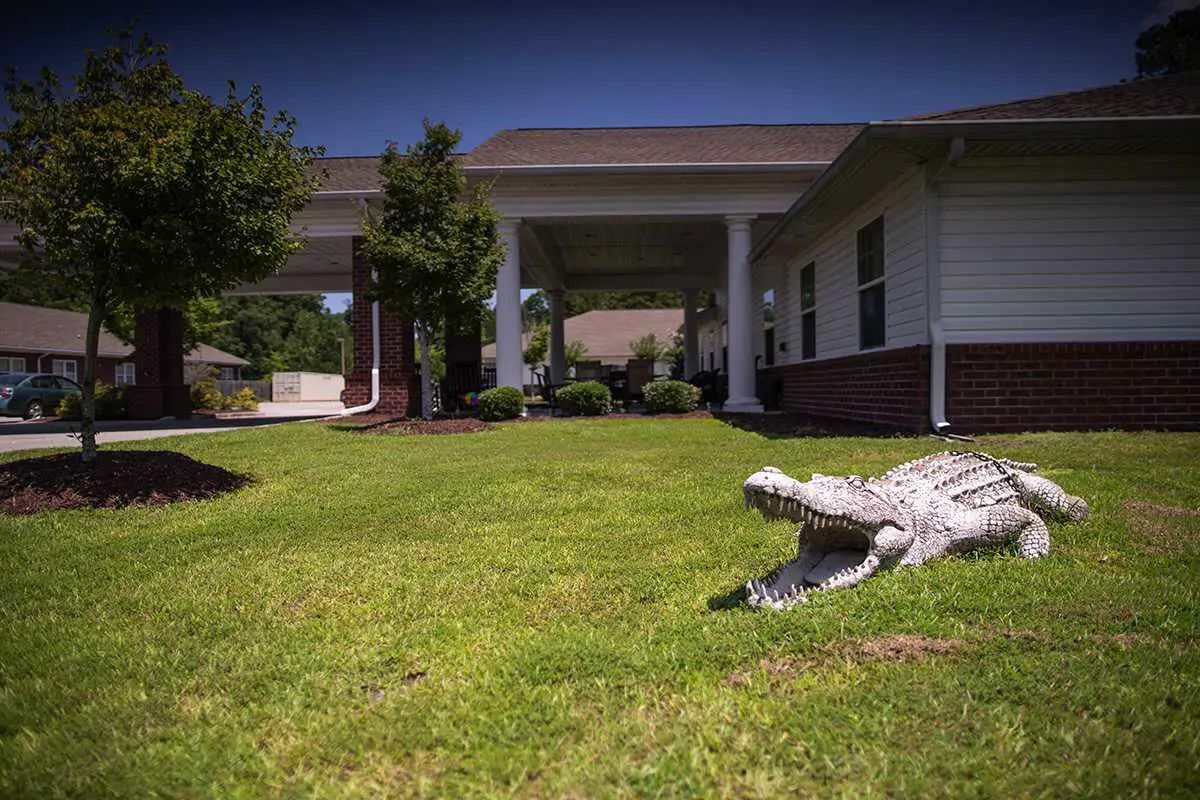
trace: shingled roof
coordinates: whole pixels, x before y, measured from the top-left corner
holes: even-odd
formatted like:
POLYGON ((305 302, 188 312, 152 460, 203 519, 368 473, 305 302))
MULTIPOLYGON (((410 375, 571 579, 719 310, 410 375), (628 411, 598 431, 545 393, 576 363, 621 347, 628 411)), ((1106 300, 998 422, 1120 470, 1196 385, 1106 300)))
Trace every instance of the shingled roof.
MULTIPOLYGON (((670 343, 677 329, 683 324, 684 316, 683 308, 670 309, 627 309, 595 310, 564 319, 564 339, 567 343, 580 341, 587 347, 585 360, 619 360, 632 358, 630 342, 651 333, 655 334, 660 342, 670 343)), ((496 343, 490 343, 482 347, 482 358, 488 360, 496 359, 496 343)), ((529 344, 531 334, 527 333, 522 336, 522 349, 529 344)))
MULTIPOLYGON (((9 349, 25 352, 37 352, 49 354, 83 356, 85 352, 84 338, 87 328, 87 314, 72 311, 5 302, 0 302, 0 352, 9 349)), ((202 343, 183 357, 186 363, 202 363, 226 366, 244 366, 251 362, 202 343)), ((101 327, 98 345, 98 356, 104 358, 124 358, 133 354, 133 348, 101 327)))
POLYGON ((467 167, 648 165, 669 164, 828 163, 836 157, 862 128, 861 124, 798 124, 794 125, 725 125, 669 127, 548 129, 513 129, 499 132, 471 151, 464 162, 467 167))
POLYGON ((1200 70, 1173 75, 1141 79, 1085 90, 1068 92, 1002 103, 959 109, 907 118, 931 121, 1040 119, 1122 118, 1200 115, 1200 70))

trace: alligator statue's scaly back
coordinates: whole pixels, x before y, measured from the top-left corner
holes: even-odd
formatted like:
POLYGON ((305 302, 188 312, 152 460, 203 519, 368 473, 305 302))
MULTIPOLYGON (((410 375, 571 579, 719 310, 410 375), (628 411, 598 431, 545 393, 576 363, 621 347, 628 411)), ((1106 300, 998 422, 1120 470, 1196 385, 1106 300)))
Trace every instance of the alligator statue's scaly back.
POLYGON ((1013 477, 1014 472, 1033 473, 1037 468, 1037 464, 994 458, 981 453, 949 451, 930 455, 901 464, 888 471, 878 481, 906 491, 930 491, 939 492, 971 508, 1007 503, 1020 502, 1019 486, 1013 477))

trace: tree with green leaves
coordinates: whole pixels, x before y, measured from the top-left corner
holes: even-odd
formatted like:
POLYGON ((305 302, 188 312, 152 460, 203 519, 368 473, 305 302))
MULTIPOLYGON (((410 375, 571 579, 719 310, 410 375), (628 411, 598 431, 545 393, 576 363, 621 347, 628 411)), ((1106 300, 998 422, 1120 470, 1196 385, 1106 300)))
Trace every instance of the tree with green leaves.
POLYGON ((545 326, 537 326, 531 335, 529 343, 523 351, 523 362, 530 367, 536 367, 544 363, 547 355, 549 342, 549 329, 545 326))
POLYGON ((669 347, 667 343, 662 341, 653 333, 649 333, 629 343, 630 349, 635 358, 657 362, 662 360, 669 347))
POLYGON ((1135 56, 1139 78, 1178 73, 1200 69, 1200 6, 1174 12, 1165 22, 1154 24, 1142 32, 1135 41, 1137 52, 1135 56))
POLYGON ((95 378, 100 325, 118 309, 183 307, 196 297, 211 297, 242 283, 260 281, 283 267, 289 255, 302 245, 290 234, 290 218, 308 203, 317 183, 306 173, 318 151, 293 144, 295 120, 282 111, 270 118, 258 86, 239 97, 232 82, 223 104, 187 88, 167 62, 165 46, 124 31, 108 48, 86 52, 83 70, 68 87, 48 68, 32 83, 10 71, 4 87, 10 111, 0 135, 0 195, 9 200, 4 213, 19 225, 19 240, 43 279, 56 282, 88 301, 81 430, 84 462, 95 459, 95 378))
POLYGON ((486 302, 495 290, 496 274, 505 252, 496 235, 500 217, 488 202, 489 184, 479 183, 465 200, 466 182, 460 163, 452 156, 462 136, 445 125, 424 120, 425 138, 402 153, 390 142, 379 165, 384 195, 382 213, 365 218, 363 252, 373 273, 367 296, 416 323, 419 334, 421 359, 421 411, 426 420, 432 416, 431 378, 426 357, 434 337, 448 326, 466 325, 482 318, 486 302))
POLYGON ((564 350, 564 360, 567 368, 571 368, 584 359, 587 354, 587 346, 581 341, 575 340, 566 344, 564 350))

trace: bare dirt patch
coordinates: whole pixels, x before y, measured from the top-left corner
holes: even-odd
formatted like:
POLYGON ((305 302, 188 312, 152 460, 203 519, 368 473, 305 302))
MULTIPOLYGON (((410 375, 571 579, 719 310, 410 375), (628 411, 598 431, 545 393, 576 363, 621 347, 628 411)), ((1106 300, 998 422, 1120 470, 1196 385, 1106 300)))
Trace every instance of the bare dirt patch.
POLYGON ((1185 517, 1200 518, 1200 509, 1192 509, 1162 505, 1135 500, 1129 500, 1124 503, 1125 509, 1131 513, 1148 514, 1167 517, 1185 517))
MULTIPOLYGON (((933 638, 917 634, 893 634, 868 639, 854 640, 819 646, 810 654, 796 657, 762 658, 758 664, 759 671, 770 677, 784 677, 837 662, 862 663, 875 661, 898 662, 914 661, 923 662, 927 657, 952 653, 965 644, 962 640, 933 638)), ((726 684, 732 686, 742 686, 751 682, 750 675, 738 672, 724 679, 726 684)))
POLYGON ((131 505, 162 505, 179 501, 208 499, 247 485, 251 481, 247 476, 234 474, 220 467, 199 462, 183 454, 166 451, 111 452, 101 450, 94 461, 84 464, 77 452, 26 459, 0 464, 0 511, 16 515, 28 515, 41 511, 81 507, 116 508, 131 505))
POLYGON ((1137 500, 1129 500, 1124 503, 1124 508, 1129 514, 1127 524, 1129 532, 1136 537, 1137 544, 1146 555, 1171 555, 1183 552, 1188 543, 1200 539, 1200 533, 1194 520, 1200 519, 1200 510, 1161 505, 1137 500))

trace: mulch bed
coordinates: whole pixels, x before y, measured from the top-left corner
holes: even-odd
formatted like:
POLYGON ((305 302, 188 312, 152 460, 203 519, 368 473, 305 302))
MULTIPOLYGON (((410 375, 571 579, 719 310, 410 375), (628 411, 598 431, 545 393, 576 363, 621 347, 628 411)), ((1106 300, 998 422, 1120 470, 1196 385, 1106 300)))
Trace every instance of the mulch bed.
POLYGON ((44 510, 56 510, 80 507, 115 508, 130 505, 162 505, 179 501, 208 499, 247 485, 251 479, 216 466, 202 463, 180 453, 163 451, 113 452, 101 450, 94 461, 84 464, 77 452, 26 459, 0 464, 0 512, 16 515, 28 515, 44 510))
POLYGON ((428 420, 416 419, 401 419, 391 418, 358 428, 355 432, 362 433, 396 435, 442 435, 480 432, 493 429, 493 425, 472 417, 463 417, 428 420))

